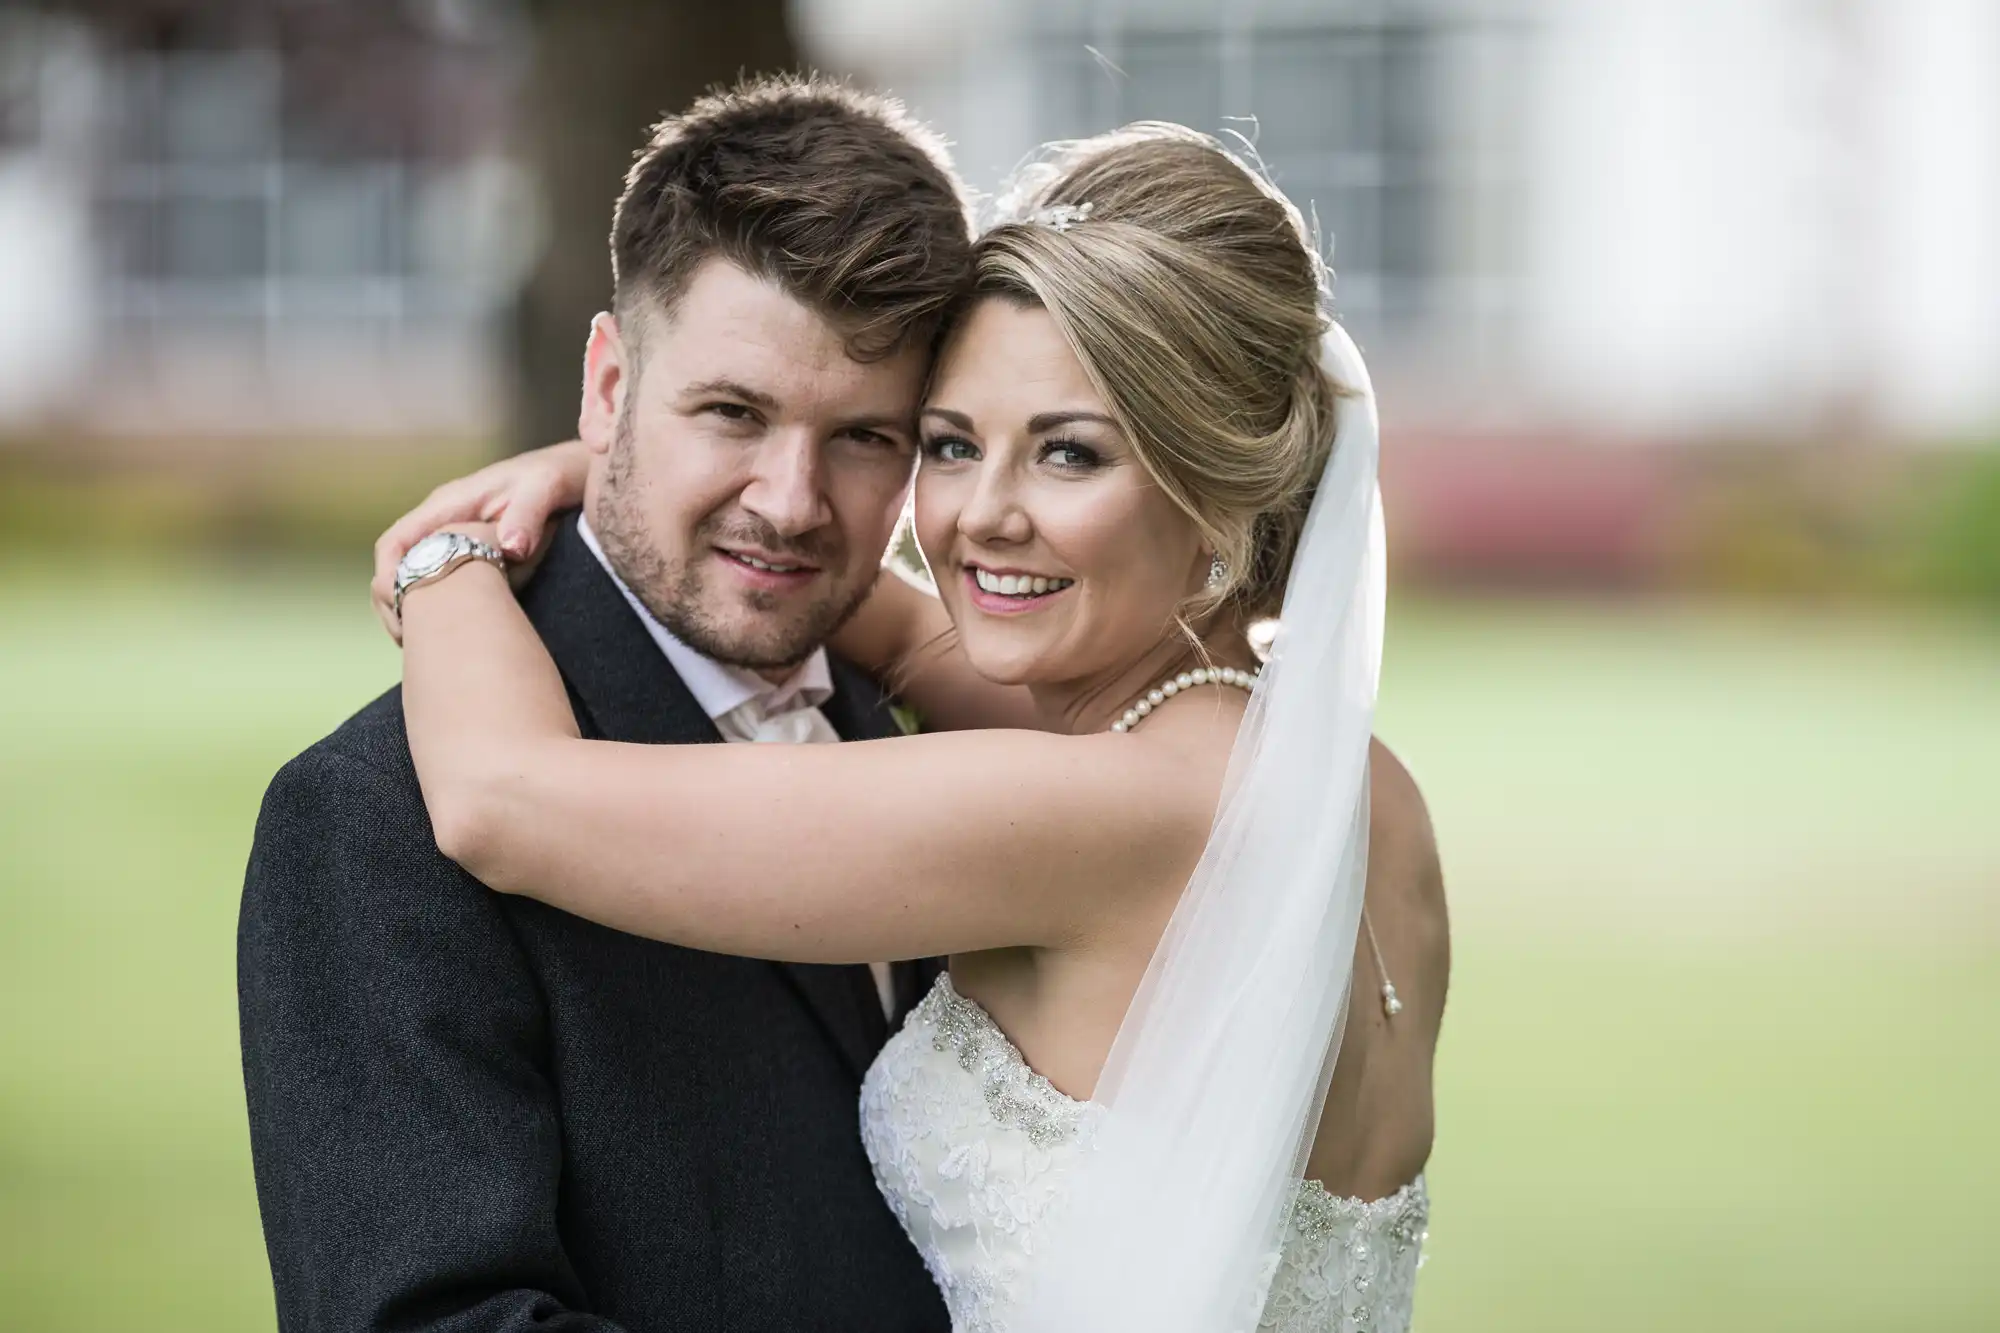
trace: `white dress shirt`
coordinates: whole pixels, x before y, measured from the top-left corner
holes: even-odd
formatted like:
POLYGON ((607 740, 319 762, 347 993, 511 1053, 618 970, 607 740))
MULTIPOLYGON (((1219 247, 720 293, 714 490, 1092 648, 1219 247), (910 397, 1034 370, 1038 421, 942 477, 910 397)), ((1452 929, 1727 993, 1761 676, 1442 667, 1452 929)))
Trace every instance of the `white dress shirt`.
MULTIPOLYGON (((750 670, 715 661, 683 642, 653 616, 610 565, 586 517, 579 520, 579 534, 692 695, 727 741, 769 743, 827 743, 841 740, 818 707, 834 692, 825 648, 816 649, 784 682, 774 683, 750 670)), ((893 1018, 895 990, 887 963, 869 963, 885 1015, 893 1018)))

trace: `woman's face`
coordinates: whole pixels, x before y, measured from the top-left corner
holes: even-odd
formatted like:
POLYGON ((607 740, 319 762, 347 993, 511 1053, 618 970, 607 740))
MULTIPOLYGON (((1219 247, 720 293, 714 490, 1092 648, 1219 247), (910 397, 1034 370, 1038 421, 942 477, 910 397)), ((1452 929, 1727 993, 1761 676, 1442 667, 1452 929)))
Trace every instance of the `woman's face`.
POLYGON ((947 342, 922 419, 922 457, 916 483, 915 531, 972 666, 989 679, 1010 684, 1076 681, 1130 664, 1172 632, 1173 615, 1207 570, 1198 529, 1153 483, 1047 311, 993 297, 976 305, 947 342))

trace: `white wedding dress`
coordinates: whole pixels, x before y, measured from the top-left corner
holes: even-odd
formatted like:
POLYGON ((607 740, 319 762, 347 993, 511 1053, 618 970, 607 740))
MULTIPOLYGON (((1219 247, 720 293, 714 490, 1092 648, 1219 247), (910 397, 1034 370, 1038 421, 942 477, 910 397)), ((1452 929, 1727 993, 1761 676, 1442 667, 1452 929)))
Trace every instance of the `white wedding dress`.
MULTIPOLYGON (((1034 1071, 982 1007, 959 994, 945 974, 879 1054, 863 1083, 860 1129, 879 1187, 917 1247, 946 1301, 956 1333, 1008 1333, 1027 1267, 1066 1197, 1068 1177, 1101 1107, 1068 1097, 1034 1071)), ((1390 1196, 1373 1202, 1335 1197, 1315 1182, 1301 1182, 1292 1201, 1257 1329, 1286 1333, 1403 1333, 1408 1329, 1429 1208, 1422 1177, 1390 1196)))

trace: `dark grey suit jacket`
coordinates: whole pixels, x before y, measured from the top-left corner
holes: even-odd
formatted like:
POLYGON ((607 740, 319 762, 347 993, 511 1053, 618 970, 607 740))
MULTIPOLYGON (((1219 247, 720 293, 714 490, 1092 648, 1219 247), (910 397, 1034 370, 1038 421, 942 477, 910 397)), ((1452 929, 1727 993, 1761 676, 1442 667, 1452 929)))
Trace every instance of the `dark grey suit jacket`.
MULTIPOLYGON (((398 690, 389 692, 288 764, 267 791, 249 863, 239 927, 240 1014, 253 1158, 282 1330, 633 1330, 945 1330, 948 1321, 935 1289, 875 1187, 856 1132, 858 1082, 888 1032, 866 968, 778 964, 691 951, 610 931, 532 901, 492 894, 437 852, 408 753, 398 690)), ((585 736, 669 745, 720 738, 578 535, 570 518, 522 601, 563 673, 585 736)), ((845 738, 893 732, 879 689, 836 662, 837 694, 823 710, 845 738)), ((907 1008, 930 973, 898 968, 899 999, 907 1008)))

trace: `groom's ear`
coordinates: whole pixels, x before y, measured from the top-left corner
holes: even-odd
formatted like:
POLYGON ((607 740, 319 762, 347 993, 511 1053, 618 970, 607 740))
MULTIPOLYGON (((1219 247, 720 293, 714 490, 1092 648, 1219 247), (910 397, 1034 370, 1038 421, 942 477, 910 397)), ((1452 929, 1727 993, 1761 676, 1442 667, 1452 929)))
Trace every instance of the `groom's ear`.
POLYGON ((582 399, 577 433, 593 453, 603 454, 609 451, 632 376, 628 358, 630 350, 621 335, 616 317, 611 312, 599 312, 592 320, 586 351, 582 399))

